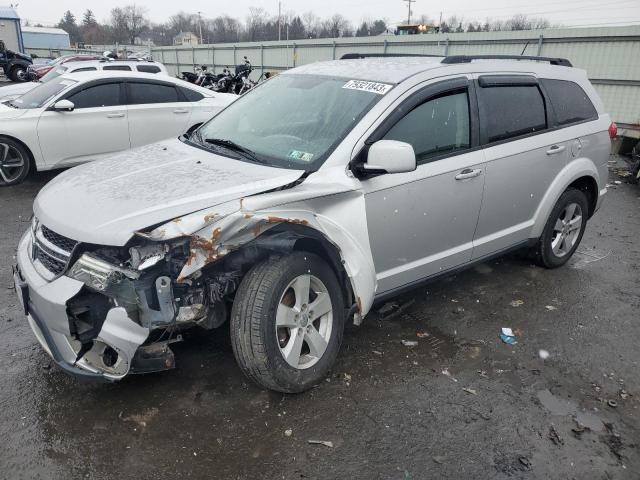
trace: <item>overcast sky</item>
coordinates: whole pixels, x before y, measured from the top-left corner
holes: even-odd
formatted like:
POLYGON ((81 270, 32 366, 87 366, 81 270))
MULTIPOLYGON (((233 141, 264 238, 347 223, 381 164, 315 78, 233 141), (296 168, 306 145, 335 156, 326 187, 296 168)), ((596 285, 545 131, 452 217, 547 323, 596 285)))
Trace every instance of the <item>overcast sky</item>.
MULTIPOLYGON (((486 18, 505 19, 516 13, 548 18, 551 22, 569 26, 632 23, 640 24, 640 0, 567 0, 563 1, 541 0, 533 2, 529 0, 488 0, 481 2, 474 0, 451 0, 436 2, 424 0, 416 0, 412 8, 415 17, 425 14, 437 21, 441 10, 444 18, 454 15, 463 16, 465 20, 482 20, 486 18)), ((278 10, 278 0, 233 0, 229 1, 215 0, 136 0, 66 0, 62 2, 54 0, 18 0, 18 11, 21 17, 35 23, 56 24, 65 10, 70 9, 79 19, 85 9, 90 8, 101 22, 108 19, 111 8, 132 3, 146 7, 151 20, 158 23, 165 21, 173 14, 181 10, 192 13, 200 11, 204 17, 214 17, 224 13, 244 20, 251 6, 261 7, 275 15, 278 10)), ((340 13, 355 23, 365 19, 385 18, 391 24, 407 19, 407 3, 402 0, 286 0, 282 2, 282 10, 300 13, 311 11, 322 17, 340 13)), ((12 0, 1 3, 9 4, 12 0)))

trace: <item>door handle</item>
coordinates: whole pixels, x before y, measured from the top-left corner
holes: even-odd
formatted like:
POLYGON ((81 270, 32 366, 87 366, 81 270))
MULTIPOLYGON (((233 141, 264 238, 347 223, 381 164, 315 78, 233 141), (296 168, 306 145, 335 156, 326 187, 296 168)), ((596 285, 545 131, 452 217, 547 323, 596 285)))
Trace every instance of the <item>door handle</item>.
POLYGON ((173 113, 178 114, 190 113, 189 112, 189 111, 185 109, 177 109, 173 111, 173 113))
POLYGON ((113 113, 111 114, 107 114, 107 118, 121 118, 125 117, 125 114, 123 113, 113 113))
POLYGON ((564 146, 554 145, 552 146, 551 146, 549 150, 546 151, 547 156, 548 155, 552 155, 560 153, 564 151, 566 147, 564 146))
POLYGON ((482 173, 482 169, 472 169, 468 168, 463 170, 457 175, 455 177, 456 180, 463 180, 473 178, 478 176, 482 173))

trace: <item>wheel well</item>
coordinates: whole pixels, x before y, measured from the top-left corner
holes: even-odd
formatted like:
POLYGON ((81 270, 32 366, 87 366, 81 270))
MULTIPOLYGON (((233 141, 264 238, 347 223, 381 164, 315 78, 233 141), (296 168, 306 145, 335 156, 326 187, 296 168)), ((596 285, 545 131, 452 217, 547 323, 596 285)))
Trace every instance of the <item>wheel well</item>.
POLYGON ((0 140, 4 139, 8 139, 20 145, 25 150, 29 157, 30 161, 30 171, 34 171, 37 170, 33 154, 30 149, 25 143, 18 139, 12 136, 6 135, 0 135, 0 140))
POLYGON ((599 194, 598 187, 596 180, 592 177, 588 176, 584 176, 579 178, 570 184, 568 188, 573 188, 584 192, 588 199, 589 211, 588 217, 590 218, 595 212, 596 207, 599 194))
POLYGON ((351 307, 355 301, 353 292, 349 278, 343 266, 342 260, 336 248, 326 240, 312 237, 305 237, 297 240, 294 245, 293 251, 303 251, 313 253, 322 258, 332 269, 338 279, 345 303, 345 308, 351 307))

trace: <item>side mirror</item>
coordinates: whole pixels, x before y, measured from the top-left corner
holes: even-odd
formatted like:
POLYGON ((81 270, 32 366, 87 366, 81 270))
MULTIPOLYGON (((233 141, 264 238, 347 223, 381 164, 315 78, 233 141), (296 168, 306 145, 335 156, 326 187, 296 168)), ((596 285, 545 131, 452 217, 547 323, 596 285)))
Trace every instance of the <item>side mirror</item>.
POLYGON ((417 167, 415 152, 412 146, 408 143, 392 140, 379 140, 369 147, 367 161, 360 167, 364 174, 403 173, 414 171, 417 167))
POLYGON ((63 112, 70 112, 74 110, 75 106, 71 101, 65 99, 59 101, 54 104, 52 108, 54 111, 63 112))

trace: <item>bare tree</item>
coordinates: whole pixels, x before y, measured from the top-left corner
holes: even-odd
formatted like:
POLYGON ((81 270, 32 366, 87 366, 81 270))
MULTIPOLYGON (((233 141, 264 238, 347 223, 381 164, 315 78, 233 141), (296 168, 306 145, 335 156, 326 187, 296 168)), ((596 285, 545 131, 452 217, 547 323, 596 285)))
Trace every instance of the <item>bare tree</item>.
POLYGON ((302 15, 302 21, 304 25, 306 34, 308 38, 318 38, 320 31, 320 18, 313 12, 309 11, 302 15))
POLYGON ((345 17, 340 14, 334 14, 333 16, 322 22, 321 36, 327 38, 336 38, 346 36, 353 36, 353 30, 351 24, 345 17))

